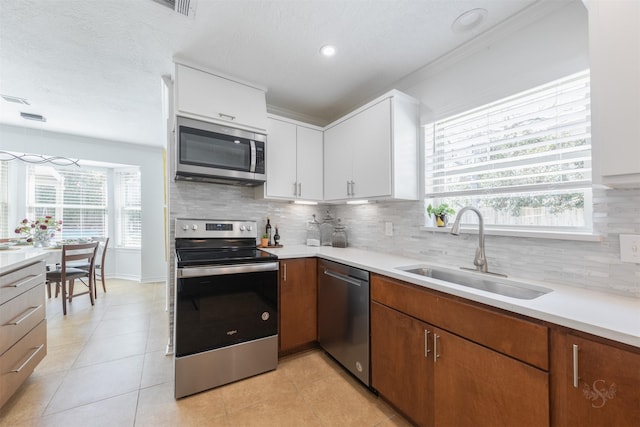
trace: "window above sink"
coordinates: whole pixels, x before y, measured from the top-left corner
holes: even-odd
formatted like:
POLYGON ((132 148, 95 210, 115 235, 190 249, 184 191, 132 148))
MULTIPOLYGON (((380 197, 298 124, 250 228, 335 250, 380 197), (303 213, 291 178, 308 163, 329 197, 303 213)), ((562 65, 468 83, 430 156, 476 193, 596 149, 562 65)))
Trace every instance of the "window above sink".
MULTIPOLYGON (((590 76, 587 70, 492 103, 425 126, 425 205, 447 203, 457 211, 464 206, 471 205, 481 210, 488 226, 523 229, 539 232, 555 231, 577 233, 590 233, 592 204, 591 184, 590 89, 590 76)), ((464 218, 471 224, 475 217, 469 216, 464 218)))

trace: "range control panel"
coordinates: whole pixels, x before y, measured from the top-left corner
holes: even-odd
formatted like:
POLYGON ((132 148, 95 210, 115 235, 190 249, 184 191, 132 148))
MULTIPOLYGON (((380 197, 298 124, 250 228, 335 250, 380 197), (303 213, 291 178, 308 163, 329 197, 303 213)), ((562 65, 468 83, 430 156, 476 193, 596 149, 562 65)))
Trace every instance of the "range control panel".
POLYGON ((257 238, 257 229, 255 221, 243 220, 215 220, 184 218, 177 218, 175 221, 175 238, 231 238, 235 237, 250 238, 248 237, 257 238))

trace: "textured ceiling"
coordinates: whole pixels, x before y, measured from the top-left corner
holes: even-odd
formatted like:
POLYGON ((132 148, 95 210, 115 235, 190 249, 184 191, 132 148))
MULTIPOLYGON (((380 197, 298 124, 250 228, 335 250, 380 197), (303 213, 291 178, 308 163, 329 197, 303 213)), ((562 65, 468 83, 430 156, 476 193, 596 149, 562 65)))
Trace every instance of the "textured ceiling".
POLYGON ((141 144, 164 146, 165 139, 161 117, 161 76, 173 73, 172 57, 177 56, 267 88, 267 102, 272 110, 289 111, 320 125, 326 124, 363 102, 387 89, 400 79, 539 0, 255 0, 196 0, 195 18, 187 18, 151 0, 0 0, 0 94, 26 98, 31 105, 21 106, 0 100, 0 123, 4 123, 141 144), (457 34, 450 29, 453 20, 463 12, 478 7, 488 9, 488 20, 471 33, 457 34), (318 53, 320 46, 333 43, 339 50, 334 58, 323 58, 318 53), (21 111, 47 116, 47 123, 27 121, 18 116, 21 111))

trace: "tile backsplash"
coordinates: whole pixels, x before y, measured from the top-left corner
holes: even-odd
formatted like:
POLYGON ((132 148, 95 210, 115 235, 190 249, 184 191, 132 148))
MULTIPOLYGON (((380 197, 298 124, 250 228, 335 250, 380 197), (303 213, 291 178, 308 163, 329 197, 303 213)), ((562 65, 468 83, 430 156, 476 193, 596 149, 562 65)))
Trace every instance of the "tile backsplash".
MULTIPOLYGON (((477 234, 462 234, 458 237, 424 229, 424 211, 422 202, 382 202, 363 205, 320 205, 316 206, 298 205, 287 202, 256 199, 252 188, 178 181, 171 183, 171 218, 187 217, 247 219, 256 220, 261 230, 269 216, 273 225, 278 225, 283 245, 304 244, 306 236, 306 224, 314 213, 321 219, 328 207, 334 217, 340 217, 347 228, 350 246, 381 252, 387 252, 422 260, 458 266, 471 266, 477 243, 477 234), (385 222, 393 222, 393 236, 387 237, 384 232, 385 222)), ((619 252, 619 234, 640 234, 640 189, 626 190, 593 189, 594 211, 594 232, 602 236, 601 242, 591 242, 518 237, 486 236, 486 253, 491 270, 522 278, 558 283, 636 297, 640 297, 640 264, 621 263, 619 252)))
MULTIPOLYGON (((601 242, 593 242, 517 237, 485 236, 485 242, 487 259, 491 271, 505 273, 511 276, 540 281, 546 281, 630 296, 640 297, 640 264, 620 262, 619 234, 640 234, 640 190, 613 190, 593 189, 594 209, 593 214, 594 232, 602 236, 601 242)), ((423 202, 390 202, 350 206, 341 205, 332 208, 332 212, 343 219, 348 228, 350 244, 355 247, 398 254, 417 259, 455 266, 473 267, 473 260, 478 241, 477 234, 462 234, 456 237, 447 233, 430 231, 422 227, 424 223, 423 202), (384 222, 393 222, 393 237, 384 236, 384 222)))

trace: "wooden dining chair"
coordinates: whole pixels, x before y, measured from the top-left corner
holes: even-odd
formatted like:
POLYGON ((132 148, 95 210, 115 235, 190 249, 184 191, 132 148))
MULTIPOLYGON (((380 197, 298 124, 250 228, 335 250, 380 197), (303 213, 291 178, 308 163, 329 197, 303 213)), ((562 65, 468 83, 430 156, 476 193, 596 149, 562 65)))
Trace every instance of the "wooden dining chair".
MULTIPOLYGON (((105 273, 105 262, 109 240, 109 237, 93 237, 92 239, 99 242, 98 254, 97 257, 94 270, 94 280, 95 282, 97 273, 98 269, 100 273, 100 279, 102 284, 103 290, 106 294, 106 288, 104 275, 105 273)), ((97 297, 97 286, 96 288, 94 297, 97 297)))
MULTIPOLYGON (((107 248, 109 241, 109 237, 92 237, 91 240, 99 243, 98 249, 96 254, 96 258, 93 271, 93 278, 95 283, 97 275, 97 270, 100 270, 100 277, 102 284, 103 290, 106 294, 106 286, 104 276, 104 268, 107 250, 107 248)), ((78 263, 73 263, 72 266, 80 269, 87 270, 91 269, 89 263, 85 262, 78 263)), ((94 298, 97 298, 97 285, 94 288, 94 298)))
POLYGON ((60 289, 63 308, 63 314, 66 315, 67 311, 67 298, 70 303, 74 296, 80 296, 88 293, 90 297, 91 305, 94 305, 95 282, 94 273, 95 260, 99 241, 86 243, 62 245, 62 250, 60 267, 46 273, 47 283, 47 289, 50 296, 51 291, 50 287, 52 282, 56 284, 56 297, 60 289), (78 279, 88 288, 87 291, 80 293, 74 295, 74 282, 78 279), (84 269, 69 265, 67 264, 80 261, 87 264, 90 268, 84 269), (67 282, 69 282, 69 289, 67 293, 67 282))

